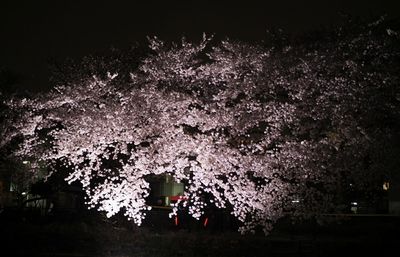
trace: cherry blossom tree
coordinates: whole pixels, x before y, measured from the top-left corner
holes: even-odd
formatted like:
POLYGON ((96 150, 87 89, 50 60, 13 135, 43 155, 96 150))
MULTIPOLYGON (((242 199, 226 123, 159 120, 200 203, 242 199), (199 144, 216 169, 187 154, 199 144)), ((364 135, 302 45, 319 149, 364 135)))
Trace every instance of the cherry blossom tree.
POLYGON ((356 181, 364 187, 372 185, 383 176, 382 170, 375 167, 380 160, 375 153, 384 142, 389 142, 395 136, 399 112, 399 35, 382 21, 349 31, 342 28, 311 44, 288 44, 278 48, 266 47, 227 40, 217 42, 205 36, 199 43, 190 43, 183 39, 179 44, 168 44, 156 38, 149 39, 149 51, 128 74, 123 74, 111 67, 108 72, 79 75, 79 79, 55 86, 53 90, 28 99, 6 99, 7 112, 2 131, 1 148, 18 138, 21 142, 13 154, 17 158, 33 162, 62 163, 71 170, 67 182, 79 181, 88 196, 88 205, 106 213, 110 217, 121 211, 139 226, 150 208, 145 201, 150 189, 147 179, 150 175, 169 174, 177 181, 185 183, 185 201, 179 201, 173 210, 176 214, 177 205, 186 205, 193 218, 199 218, 207 205, 228 209, 242 224, 240 232, 252 231, 260 225, 267 234, 277 220, 287 214, 298 218, 336 210, 335 199, 348 181, 356 181), (121 75, 129 79, 120 81, 121 75))

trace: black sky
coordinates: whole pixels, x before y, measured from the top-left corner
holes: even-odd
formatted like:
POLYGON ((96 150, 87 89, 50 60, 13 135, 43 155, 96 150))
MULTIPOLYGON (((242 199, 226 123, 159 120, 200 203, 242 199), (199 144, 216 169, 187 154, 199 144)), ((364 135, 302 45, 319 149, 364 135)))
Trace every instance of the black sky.
POLYGON ((124 49, 136 42, 141 42, 145 40, 146 35, 156 35, 165 40, 178 40, 182 34, 191 39, 198 39, 205 32, 248 41, 261 40, 265 35, 265 31, 270 28, 281 28, 289 32, 298 32, 321 28, 323 26, 337 23, 340 19, 340 12, 364 18, 386 14, 390 17, 400 17, 400 0, 332 0, 326 1, 320 0, 232 1, 206 1, 202 0, 192 1, 187 0, 177 1, 134 1, 76 1, 72 0, 10 1, 2 0, 0 4, 0 68, 10 70, 22 78, 19 87, 35 91, 49 88, 47 64, 49 59, 63 60, 68 57, 77 58, 115 47, 124 49))

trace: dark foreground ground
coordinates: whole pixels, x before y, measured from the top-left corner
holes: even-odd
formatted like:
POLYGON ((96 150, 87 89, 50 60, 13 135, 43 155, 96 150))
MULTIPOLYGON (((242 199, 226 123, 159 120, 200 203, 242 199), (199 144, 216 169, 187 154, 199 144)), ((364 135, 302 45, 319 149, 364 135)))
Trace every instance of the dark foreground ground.
POLYGON ((73 214, 64 215, 63 218, 38 218, 32 219, 11 214, 7 215, 2 214, 0 218, 0 256, 28 256, 87 257, 96 256, 117 257, 196 256, 234 257, 273 256, 397 256, 400 251, 400 218, 391 216, 350 216, 319 225, 313 222, 306 222, 301 224, 293 225, 286 221, 281 221, 267 238, 264 234, 247 235, 243 236, 231 229, 212 226, 204 229, 201 224, 188 227, 177 228, 172 222, 168 222, 163 225, 145 224, 141 229, 118 220, 107 220, 98 215, 94 217, 89 215, 77 217, 73 214))

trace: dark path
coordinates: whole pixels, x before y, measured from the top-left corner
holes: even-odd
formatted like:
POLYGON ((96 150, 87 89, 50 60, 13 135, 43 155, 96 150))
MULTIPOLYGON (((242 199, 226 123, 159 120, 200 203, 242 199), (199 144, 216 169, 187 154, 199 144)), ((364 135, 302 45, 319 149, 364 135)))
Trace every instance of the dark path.
POLYGON ((112 221, 105 221, 101 219, 84 220, 74 219, 59 221, 37 221, 1 220, 0 256, 20 257, 24 256, 87 257, 98 256, 117 257, 198 256, 232 257, 273 256, 322 256, 384 256, 397 251, 400 244, 400 218, 387 216, 376 217, 370 216, 364 217, 360 216, 342 219, 340 224, 332 223, 321 226, 314 223, 300 224, 294 226, 284 221, 278 224, 270 236, 265 237, 261 234, 243 236, 233 231, 194 229, 190 231, 171 227, 157 228, 153 226, 138 228, 112 221))

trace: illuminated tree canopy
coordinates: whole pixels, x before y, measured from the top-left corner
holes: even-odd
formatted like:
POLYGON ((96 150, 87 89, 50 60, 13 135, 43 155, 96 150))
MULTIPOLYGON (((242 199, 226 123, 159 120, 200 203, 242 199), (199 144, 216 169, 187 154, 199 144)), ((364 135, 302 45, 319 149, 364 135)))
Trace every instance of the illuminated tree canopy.
POLYGON ((204 36, 200 43, 190 43, 184 40, 178 44, 168 44, 155 38, 149 40, 149 51, 128 74, 114 69, 85 76, 79 74, 76 80, 55 86, 52 91, 29 98, 6 99, 7 112, 2 127, 1 148, 18 139, 22 142, 12 155, 22 160, 41 161, 50 164, 60 162, 71 169, 67 182, 79 181, 88 196, 88 206, 106 212, 109 217, 121 211, 140 226, 148 208, 145 199, 150 192, 147 176, 168 173, 177 181, 185 182, 185 195, 190 200, 179 203, 187 205, 191 216, 200 218, 206 204, 229 209, 242 224, 241 231, 251 231, 260 224, 267 234, 275 221, 289 212, 294 216, 314 215, 335 209, 335 198, 343 183, 353 179, 365 186, 382 177, 382 170, 378 169, 379 158, 376 153, 381 145, 394 137, 399 116, 399 35, 380 21, 349 31, 339 29, 317 42, 271 47, 228 41, 217 42, 204 36), (210 200, 204 203, 204 194, 210 200))

